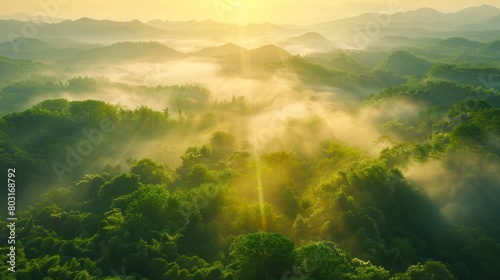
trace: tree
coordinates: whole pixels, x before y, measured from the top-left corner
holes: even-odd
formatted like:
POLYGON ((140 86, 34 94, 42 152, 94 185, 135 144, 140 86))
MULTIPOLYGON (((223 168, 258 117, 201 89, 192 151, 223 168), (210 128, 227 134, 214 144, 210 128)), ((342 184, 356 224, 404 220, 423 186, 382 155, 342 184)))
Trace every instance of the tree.
POLYGON ((312 242, 305 246, 299 248, 295 250, 295 264, 292 273, 287 273, 286 279, 315 279, 319 280, 342 279, 348 279, 347 275, 352 272, 352 267, 345 252, 340 249, 332 242, 312 242))
POLYGON ((164 166, 155 162, 149 158, 144 158, 132 164, 129 171, 133 174, 139 175, 140 181, 144 184, 161 184, 170 183, 172 180, 166 171, 164 166))
POLYGON ((356 258, 354 258, 351 262, 355 270, 355 273, 357 277, 356 279, 363 280, 385 280, 389 279, 389 272, 382 267, 379 267, 372 264, 368 261, 366 262, 356 258))
POLYGON ((139 187, 140 183, 139 181, 140 177, 137 175, 129 173, 124 173, 117 176, 110 181, 101 186, 98 193, 102 203, 106 203, 102 206, 107 206, 106 204, 110 202, 112 199, 117 198, 122 195, 125 195, 133 192, 139 187))
POLYGON ((428 260, 424 265, 419 263, 415 265, 410 266, 407 270, 403 277, 409 280, 454 280, 453 275, 449 272, 444 264, 438 261, 428 260))
POLYGON ((291 269, 294 261, 293 253, 294 247, 294 243, 279 233, 266 233, 261 231, 256 233, 238 236, 231 244, 230 249, 230 255, 232 259, 230 267, 235 270, 236 278, 241 280, 260 279, 264 280, 279 279, 285 274, 285 272, 291 269))

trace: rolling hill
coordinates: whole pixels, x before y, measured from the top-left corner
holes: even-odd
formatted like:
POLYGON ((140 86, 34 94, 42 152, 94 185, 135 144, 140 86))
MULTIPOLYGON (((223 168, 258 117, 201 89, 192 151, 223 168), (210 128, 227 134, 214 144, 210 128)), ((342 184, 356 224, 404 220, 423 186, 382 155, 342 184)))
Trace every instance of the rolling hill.
POLYGON ((81 52, 74 57, 71 61, 139 61, 146 61, 150 62, 157 61, 161 61, 173 59, 182 58, 184 54, 157 42, 119 42, 109 46, 101 47, 81 52))
POLYGON ((340 53, 339 55, 334 57, 329 61, 329 65, 334 68, 345 71, 350 72, 355 72, 362 73, 367 72, 371 69, 366 65, 365 65, 347 53, 343 52, 345 53, 340 53))
POLYGON ((425 75, 433 65, 429 61, 419 58, 405 51, 397 51, 388 56, 378 67, 380 69, 385 71, 392 72, 397 75, 403 76, 418 75, 425 75))
POLYGON ((0 86, 1 86, 21 80, 32 75, 44 73, 49 71, 49 67, 44 64, 28 60, 18 59, 14 59, 6 57, 0 56, 0 86))
POLYGON ((248 53, 248 50, 235 44, 231 43, 226 43, 226 44, 218 46, 213 46, 204 48, 194 53, 194 55, 204 57, 222 57, 240 54, 243 54, 248 53))
POLYGON ((335 43, 326 38, 318 32, 308 32, 299 36, 293 37, 283 42, 276 44, 287 49, 293 48, 294 49, 306 49, 311 51, 324 52, 329 51, 335 47, 335 43))
MULTIPOLYGON (((124 22, 113 21, 109 20, 97 20, 89 18, 81 18, 77 20, 67 20, 57 23, 45 24, 42 29, 37 27, 36 38, 40 39, 51 38, 65 38, 87 42, 96 43, 102 43, 104 42, 111 43, 119 41, 136 40, 153 40, 164 39, 170 34, 168 31, 154 27, 136 20, 124 22)), ((4 20, 0 22, 0 34, 12 34, 17 37, 21 36, 25 22, 13 20, 4 20)))

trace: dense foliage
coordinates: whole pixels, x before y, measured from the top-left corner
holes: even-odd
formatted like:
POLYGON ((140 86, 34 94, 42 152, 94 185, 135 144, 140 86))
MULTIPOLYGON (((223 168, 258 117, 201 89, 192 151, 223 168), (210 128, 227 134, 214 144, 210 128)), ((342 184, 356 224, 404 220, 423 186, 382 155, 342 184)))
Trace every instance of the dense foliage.
MULTIPOLYGON (((106 78, 33 76, 16 82, 6 81, 0 92, 0 166, 17 169, 19 217, 17 224, 17 254, 16 279, 385 279, 500 279, 500 216, 498 176, 500 168, 500 95, 495 84, 485 84, 480 77, 498 77, 498 68, 437 63, 407 49, 381 59, 370 51, 379 61, 378 66, 364 64, 361 54, 352 54, 358 73, 342 64, 349 56, 290 57, 284 62, 268 64, 260 70, 270 75, 284 70, 298 76, 304 87, 372 88, 377 94, 356 94, 352 100, 365 99, 355 108, 377 110, 388 104, 413 104, 419 109, 400 118, 380 117, 373 124, 385 134, 378 141, 385 146, 378 152, 367 151, 321 132, 330 120, 317 115, 287 119, 283 129, 286 146, 274 138, 268 142, 270 148, 257 152, 256 145, 236 132, 241 128, 227 120, 250 118, 267 110, 264 104, 250 103, 242 96, 232 96, 231 100, 216 100, 203 85, 137 86, 113 82, 106 78), (133 93, 165 105, 162 110, 155 110, 139 102, 133 108, 88 97, 104 88, 106 92, 133 93), (415 66, 399 73, 406 60, 415 66), (73 100, 49 97, 70 94, 73 100)), ((42 67, 37 64, 18 60, 19 67, 42 67)), ((2 270, 0 278, 9 279, 10 273, 2 270)), ((8 256, 1 254, 0 261, 5 264, 8 256)), ((455 40, 447 43, 469 43, 455 40)), ((3 219, 0 228, 7 228, 3 219)))

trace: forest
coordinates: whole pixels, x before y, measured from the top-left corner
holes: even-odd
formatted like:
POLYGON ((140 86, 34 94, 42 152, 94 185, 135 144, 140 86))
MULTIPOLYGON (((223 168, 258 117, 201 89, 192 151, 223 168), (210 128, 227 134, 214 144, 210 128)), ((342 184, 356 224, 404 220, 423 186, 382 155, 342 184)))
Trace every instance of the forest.
MULTIPOLYGON (((500 184, 500 44, 496 41, 481 42, 457 37, 417 41, 387 36, 375 42, 363 50, 343 49, 297 54, 273 44, 254 48, 225 44, 191 52, 177 51, 157 42, 121 42, 105 46, 73 43, 64 53, 68 56, 57 60, 57 52, 33 48, 22 57, 0 56, 0 181, 16 180, 15 271, 0 270, 0 279, 288 279, 405 280, 500 279, 500 184)), ((3 200, 0 228, 12 231, 3 200)), ((12 259, 2 246, 2 267, 12 259)), ((1 187, 1 198, 7 197, 8 188, 1 187)))

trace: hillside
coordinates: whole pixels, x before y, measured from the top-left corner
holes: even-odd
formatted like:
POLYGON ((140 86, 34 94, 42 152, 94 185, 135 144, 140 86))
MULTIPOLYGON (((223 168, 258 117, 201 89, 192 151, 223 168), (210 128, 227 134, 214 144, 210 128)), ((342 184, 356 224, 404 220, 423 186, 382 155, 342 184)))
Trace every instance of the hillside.
POLYGON ((448 38, 438 42, 437 45, 440 46, 448 48, 478 48, 480 47, 484 44, 479 42, 469 40, 464 38, 456 37, 451 37, 453 38, 448 38))
POLYGON ((418 75, 424 75, 428 72, 432 65, 431 63, 423 59, 417 57, 405 51, 397 51, 394 52, 382 62, 379 64, 378 68, 385 71, 389 71, 401 76, 418 75))
POLYGON ((49 67, 41 63, 34 62, 29 60, 13 59, 6 57, 0 56, 0 86, 20 80, 30 76, 49 71, 49 67))
POLYGON ((349 71, 361 73, 366 72, 370 69, 368 66, 363 64, 358 60, 353 57, 347 53, 342 53, 337 56, 332 58, 329 62, 330 66, 345 71, 349 71))
POLYGON ((126 61, 140 60, 141 61, 161 61, 183 57, 184 54, 157 42, 119 42, 105 47, 101 47, 81 52, 72 59, 74 61, 111 61, 115 60, 126 61))
POLYGON ((220 57, 229 56, 248 53, 248 50, 237 45, 232 43, 226 43, 226 44, 218 46, 207 47, 200 50, 194 53, 194 55, 198 56, 207 57, 220 57))
POLYGON ((317 32, 309 32, 299 36, 293 37, 285 41, 278 43, 279 46, 286 48, 292 48, 297 49, 304 48, 313 51, 323 52, 331 50, 335 47, 334 43, 317 32))

